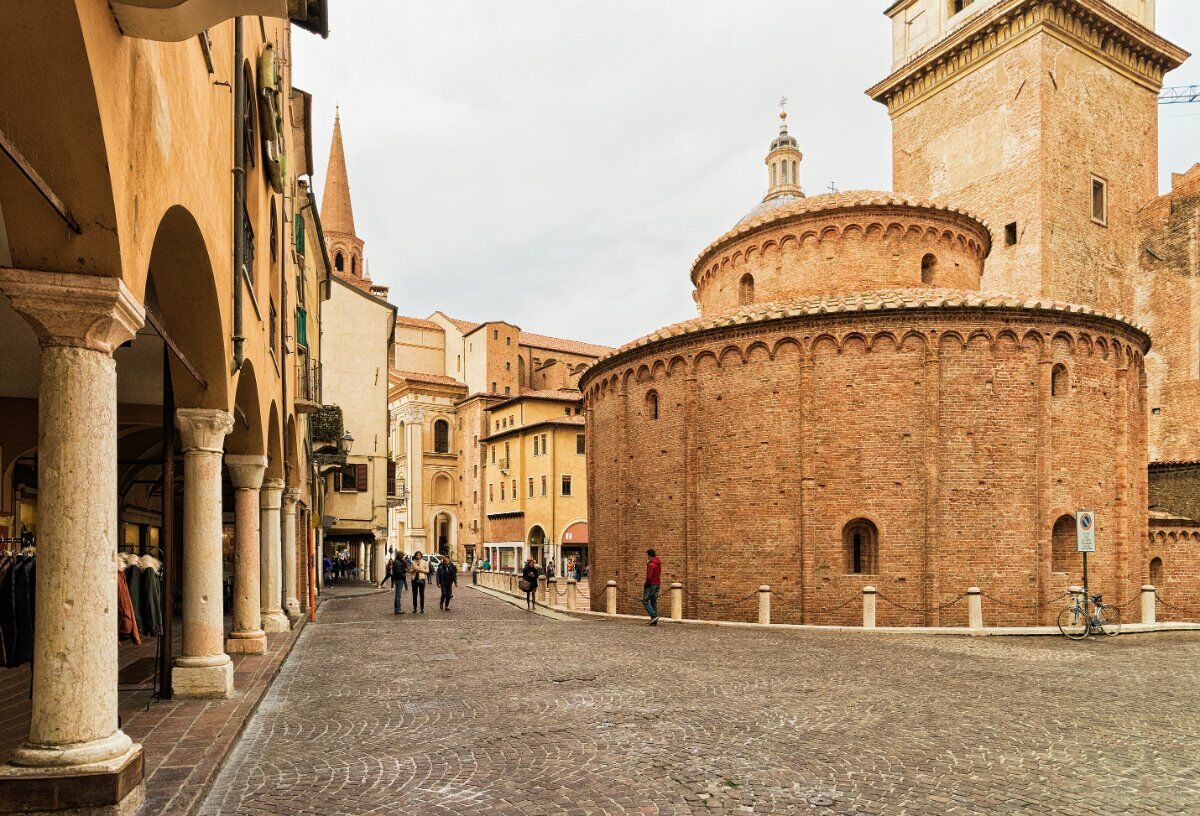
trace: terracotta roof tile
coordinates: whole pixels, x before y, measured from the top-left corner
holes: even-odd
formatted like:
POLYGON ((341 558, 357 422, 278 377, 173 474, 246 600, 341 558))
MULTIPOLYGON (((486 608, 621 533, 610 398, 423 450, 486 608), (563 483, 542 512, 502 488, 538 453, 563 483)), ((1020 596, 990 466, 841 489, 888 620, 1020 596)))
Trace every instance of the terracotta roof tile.
POLYGON ((666 326, 623 345, 615 351, 600 359, 599 364, 625 352, 671 338, 723 327, 819 314, 940 308, 1009 308, 1065 312, 1095 316, 1118 321, 1145 335, 1146 330, 1127 316, 1102 312, 1089 306, 1045 299, 985 291, 929 288, 916 288, 845 293, 798 298, 790 301, 757 303, 719 314, 702 316, 666 326))
POLYGON ((399 315, 396 319, 396 324, 416 328, 423 328, 440 330, 444 329, 441 325, 433 321, 414 317, 399 315))
POLYGON ((600 357, 613 351, 612 347, 572 340, 551 337, 522 331, 519 336, 519 344, 528 346, 583 356, 600 357))
POLYGON ((452 377, 425 373, 421 372, 403 371, 392 369, 388 373, 391 378, 416 382, 456 386, 466 388, 466 384, 452 377))

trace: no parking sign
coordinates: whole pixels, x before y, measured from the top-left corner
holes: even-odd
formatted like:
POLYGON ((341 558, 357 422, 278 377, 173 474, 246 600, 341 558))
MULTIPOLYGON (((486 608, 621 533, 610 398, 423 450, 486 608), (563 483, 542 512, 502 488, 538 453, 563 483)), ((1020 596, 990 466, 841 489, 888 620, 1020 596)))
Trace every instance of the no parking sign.
POLYGON ((1079 510, 1076 517, 1077 521, 1077 552, 1082 553, 1095 552, 1095 512, 1087 510, 1079 510))

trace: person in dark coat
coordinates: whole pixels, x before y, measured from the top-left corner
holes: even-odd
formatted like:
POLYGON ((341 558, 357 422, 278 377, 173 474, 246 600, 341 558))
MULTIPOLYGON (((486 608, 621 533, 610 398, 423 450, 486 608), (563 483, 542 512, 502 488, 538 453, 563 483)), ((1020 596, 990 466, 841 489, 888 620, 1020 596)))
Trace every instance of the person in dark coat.
POLYGON ((525 591, 525 597, 528 610, 532 611, 535 607, 536 593, 538 586, 538 571, 532 558, 527 560, 526 564, 522 570, 521 575, 521 582, 524 587, 528 587, 525 591))
POLYGON ((444 611, 448 611, 453 589, 457 582, 457 568, 449 558, 443 558, 436 569, 436 580, 441 591, 439 603, 439 608, 444 611))

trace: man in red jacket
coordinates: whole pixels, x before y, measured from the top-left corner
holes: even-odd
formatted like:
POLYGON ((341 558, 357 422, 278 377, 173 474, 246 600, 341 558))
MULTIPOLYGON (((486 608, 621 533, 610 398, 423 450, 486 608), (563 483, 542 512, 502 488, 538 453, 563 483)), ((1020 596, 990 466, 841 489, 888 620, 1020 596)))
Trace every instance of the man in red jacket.
POLYGON ((654 549, 648 549, 647 553, 648 559, 643 595, 643 605, 650 617, 649 625, 657 625, 659 618, 657 610, 657 605, 661 582, 661 562, 654 549))

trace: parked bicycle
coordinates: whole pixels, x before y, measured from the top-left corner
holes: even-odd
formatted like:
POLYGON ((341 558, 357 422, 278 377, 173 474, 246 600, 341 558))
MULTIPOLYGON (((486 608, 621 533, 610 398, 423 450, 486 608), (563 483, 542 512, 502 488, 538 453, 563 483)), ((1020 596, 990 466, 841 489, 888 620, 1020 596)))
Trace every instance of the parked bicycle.
POLYGON ((1094 608, 1094 614, 1089 611, 1089 603, 1086 597, 1074 596, 1070 606, 1060 612, 1057 619, 1058 627, 1064 636, 1072 640, 1082 640, 1094 631, 1111 636, 1119 635, 1121 624, 1121 616, 1119 607, 1102 603, 1102 594, 1094 594, 1091 603, 1094 608))

